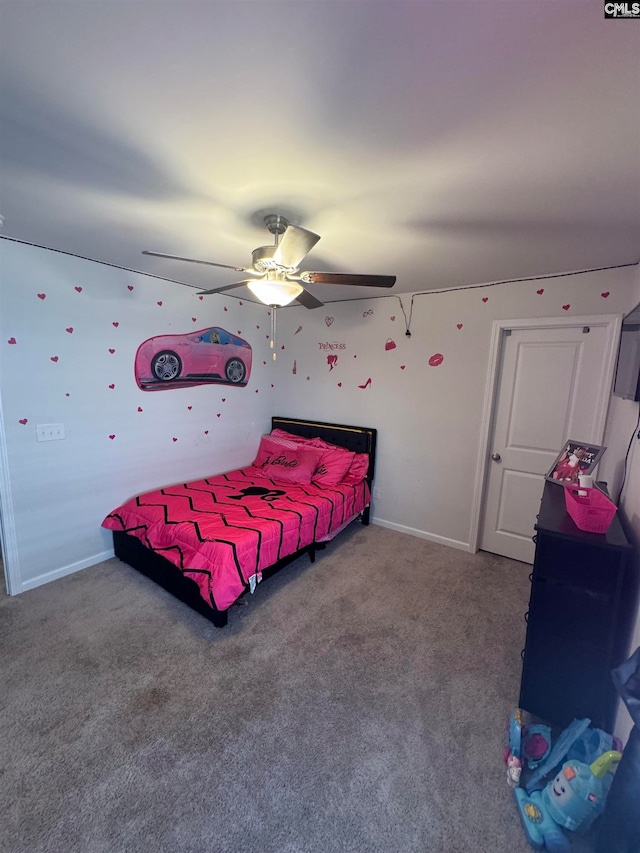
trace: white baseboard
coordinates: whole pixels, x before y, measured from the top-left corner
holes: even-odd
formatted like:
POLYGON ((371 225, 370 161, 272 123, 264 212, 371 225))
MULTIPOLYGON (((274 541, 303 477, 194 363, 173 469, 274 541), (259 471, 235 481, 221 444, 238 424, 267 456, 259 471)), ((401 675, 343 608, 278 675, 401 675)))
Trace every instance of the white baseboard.
MULTIPOLYGON (((107 560, 114 556, 113 548, 85 559, 59 568, 21 583, 21 591, 24 592, 107 560)), ((371 523, 390 529, 460 550, 471 552, 470 544, 437 535, 375 517, 370 518, 371 523)))
POLYGON ((465 551, 469 553, 473 553, 472 549, 469 543, 464 542, 433 534, 428 532, 392 522, 376 517, 371 516, 370 522, 374 524, 403 533, 427 540, 450 547, 465 551))
POLYGON ((80 561, 59 568, 47 573, 21 583, 21 591, 24 592, 94 565, 114 557, 114 551, 111 549, 80 561))

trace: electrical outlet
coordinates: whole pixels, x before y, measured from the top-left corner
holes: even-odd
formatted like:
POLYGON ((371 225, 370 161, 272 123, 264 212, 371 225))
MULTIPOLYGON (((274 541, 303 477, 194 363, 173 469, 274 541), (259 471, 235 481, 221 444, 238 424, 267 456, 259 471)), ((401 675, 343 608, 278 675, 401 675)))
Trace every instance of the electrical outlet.
POLYGON ((37 442, 60 440, 65 439, 65 431, 64 424, 39 424, 36 426, 37 438, 37 442))
POLYGON ((376 486, 374 486, 372 492, 374 498, 376 499, 380 499, 380 488, 376 486))

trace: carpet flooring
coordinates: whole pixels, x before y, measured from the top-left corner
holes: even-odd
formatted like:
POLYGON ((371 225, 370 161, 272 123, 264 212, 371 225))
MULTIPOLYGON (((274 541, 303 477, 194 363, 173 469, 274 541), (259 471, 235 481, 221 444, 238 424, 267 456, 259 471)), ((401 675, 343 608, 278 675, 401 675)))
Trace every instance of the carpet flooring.
POLYGON ((0 848, 8 853, 178 853, 383 853, 468 853, 525 853, 528 849, 502 763, 506 718, 517 702, 531 567, 486 553, 471 555, 376 526, 363 527, 355 523, 318 555, 314 566, 304 556, 261 585, 245 606, 231 608, 229 626, 220 630, 116 558, 18 596, 0 598, 0 848))

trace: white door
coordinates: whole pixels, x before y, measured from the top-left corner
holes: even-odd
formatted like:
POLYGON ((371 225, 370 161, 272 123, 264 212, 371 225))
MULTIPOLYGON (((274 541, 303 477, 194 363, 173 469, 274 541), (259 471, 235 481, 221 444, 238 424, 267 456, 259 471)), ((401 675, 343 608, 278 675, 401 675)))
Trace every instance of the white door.
POLYGON ((611 387, 619 327, 616 317, 604 318, 580 318, 580 325, 554 325, 548 320, 541 327, 501 328, 493 419, 487 446, 487 465, 479 545, 482 549, 529 563, 533 562, 535 547, 532 538, 546 474, 568 438, 601 445, 611 387))

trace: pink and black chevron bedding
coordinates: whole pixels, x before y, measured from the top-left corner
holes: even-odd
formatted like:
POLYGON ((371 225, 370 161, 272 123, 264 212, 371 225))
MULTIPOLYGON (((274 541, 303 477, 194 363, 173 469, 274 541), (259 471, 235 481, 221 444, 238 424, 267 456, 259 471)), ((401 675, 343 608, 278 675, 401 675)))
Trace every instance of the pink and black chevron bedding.
POLYGON ((131 499, 110 513, 103 522, 103 527, 137 537, 145 546, 176 565, 184 574, 196 582, 204 601, 224 611, 248 588, 253 590, 263 570, 310 544, 330 538, 360 513, 369 502, 369 488, 365 480, 354 486, 331 486, 282 484, 253 474, 254 469, 249 467, 189 483, 179 484, 149 492, 131 499))

